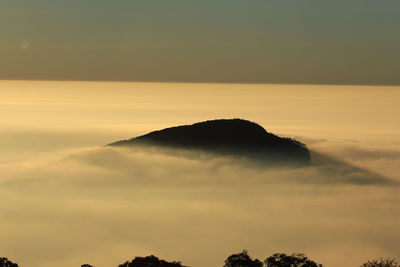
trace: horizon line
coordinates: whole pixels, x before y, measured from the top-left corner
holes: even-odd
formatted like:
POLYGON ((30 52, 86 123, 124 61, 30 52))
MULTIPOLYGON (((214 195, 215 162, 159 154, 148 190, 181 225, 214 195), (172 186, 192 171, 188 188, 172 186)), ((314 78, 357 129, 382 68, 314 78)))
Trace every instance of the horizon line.
POLYGON ((238 84, 261 85, 266 84, 275 85, 321 85, 344 86, 400 86, 400 82, 374 83, 364 83, 336 82, 280 82, 276 81, 266 82, 255 82, 247 81, 249 82, 241 81, 236 82, 226 81, 186 81, 178 80, 180 81, 168 80, 103 80, 99 79, 95 80, 87 79, 4 79, 0 78, 0 81, 8 81, 45 82, 93 82, 116 83, 157 83, 196 84, 238 84))

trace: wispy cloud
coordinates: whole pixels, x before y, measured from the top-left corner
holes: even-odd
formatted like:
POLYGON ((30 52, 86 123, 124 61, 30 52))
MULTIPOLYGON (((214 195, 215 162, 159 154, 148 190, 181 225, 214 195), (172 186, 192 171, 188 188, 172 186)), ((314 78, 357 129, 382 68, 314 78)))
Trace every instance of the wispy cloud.
POLYGON ((302 251, 318 261, 336 267, 344 254, 351 254, 346 266, 355 266, 363 262, 366 252, 369 257, 397 256, 396 241, 400 237, 396 231, 400 212, 398 205, 399 189, 379 177, 372 181, 369 172, 339 162, 326 161, 318 166, 290 169, 281 168, 275 169, 261 168, 245 160, 189 152, 154 149, 137 149, 131 150, 99 147, 73 153, 66 157, 55 158, 49 163, 26 165, 9 165, 6 179, 0 185, 0 208, 2 216, 0 232, 3 241, 0 247, 1 252, 23 265, 47 267, 55 265, 65 267, 89 262, 101 267, 116 265, 136 255, 156 254, 164 258, 180 260, 191 266, 221 266, 225 257, 244 248, 250 249, 253 255, 262 258, 278 251, 302 251))

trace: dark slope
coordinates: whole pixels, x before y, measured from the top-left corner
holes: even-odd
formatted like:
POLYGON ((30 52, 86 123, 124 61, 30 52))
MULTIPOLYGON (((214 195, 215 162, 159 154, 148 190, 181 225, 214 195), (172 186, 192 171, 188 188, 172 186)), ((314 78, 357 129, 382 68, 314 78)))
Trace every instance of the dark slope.
POLYGON ((115 146, 152 145, 168 147, 200 150, 213 153, 226 154, 254 159, 272 163, 289 164, 300 164, 302 165, 310 163, 310 154, 308 150, 304 145, 297 141, 289 138, 282 138, 267 132, 264 128, 257 124, 246 120, 238 119, 222 119, 202 122, 189 125, 173 127, 149 133, 132 139, 119 141, 108 145, 115 146))

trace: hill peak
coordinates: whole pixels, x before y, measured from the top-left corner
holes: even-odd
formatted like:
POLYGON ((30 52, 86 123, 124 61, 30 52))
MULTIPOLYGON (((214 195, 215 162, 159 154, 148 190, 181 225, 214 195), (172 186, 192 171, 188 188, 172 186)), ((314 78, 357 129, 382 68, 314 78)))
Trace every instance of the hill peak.
POLYGON ((256 123, 247 120, 235 118, 236 119, 224 119, 210 120, 196 123, 189 125, 177 126, 156 131, 140 136, 131 139, 118 141, 109 145, 116 146, 149 145, 164 146, 176 148, 194 149, 221 154, 228 154, 260 160, 273 162, 310 163, 310 157, 308 149, 301 143, 293 139, 280 137, 266 131, 263 127, 256 123))

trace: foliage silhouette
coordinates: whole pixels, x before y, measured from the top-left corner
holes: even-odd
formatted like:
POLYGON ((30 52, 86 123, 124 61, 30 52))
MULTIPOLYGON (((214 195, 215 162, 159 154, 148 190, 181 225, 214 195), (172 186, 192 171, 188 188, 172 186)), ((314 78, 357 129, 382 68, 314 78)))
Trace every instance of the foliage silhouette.
POLYGON ((108 145, 113 146, 153 145, 176 148, 193 149, 200 150, 213 153, 234 155, 262 161, 265 163, 306 165, 310 163, 310 153, 304 144, 290 138, 283 138, 268 132, 261 126, 251 121, 239 119, 220 119, 216 120, 206 121, 193 124, 168 128, 153 132, 131 139, 118 141, 108 145))
POLYGON ((6 258, 5 257, 1 257, 0 260, 0 267, 19 267, 18 264, 14 263, 10 261, 6 258))
MULTIPOLYGON (((303 254, 298 254, 294 253, 290 255, 282 253, 276 253, 266 259, 263 263, 257 259, 252 259, 247 250, 243 250, 241 253, 233 254, 226 259, 223 267, 300 267, 322 267, 324 266, 309 259, 303 254)), ((119 265, 118 267, 187 267, 176 261, 168 262, 153 255, 145 257, 136 257, 132 260, 119 265)), ((400 265, 395 259, 387 258, 382 258, 379 260, 371 260, 361 265, 360 267, 400 267, 400 265)), ((0 257, 0 267, 19 267, 19 265, 8 260, 8 258, 0 257)), ((84 264, 80 267, 96 267, 89 264, 84 264)))
POLYGON ((296 253, 289 255, 287 255, 283 253, 276 253, 266 259, 264 263, 268 267, 322 267, 322 264, 318 264, 315 262, 309 259, 303 254, 296 254, 296 253))
POLYGON ((248 250, 244 250, 240 253, 231 255, 225 260, 225 264, 224 267, 261 267, 263 266, 262 262, 257 259, 252 259, 248 254, 248 250))
POLYGON ((391 259, 389 258, 385 259, 381 258, 380 260, 372 260, 365 263, 360 266, 361 267, 400 267, 400 265, 395 259, 391 259))
POLYGON ((145 257, 136 257, 130 262, 128 261, 124 263, 119 265, 119 267, 186 267, 188 266, 184 266, 179 262, 174 261, 172 262, 168 262, 164 260, 160 259, 153 255, 145 257))

